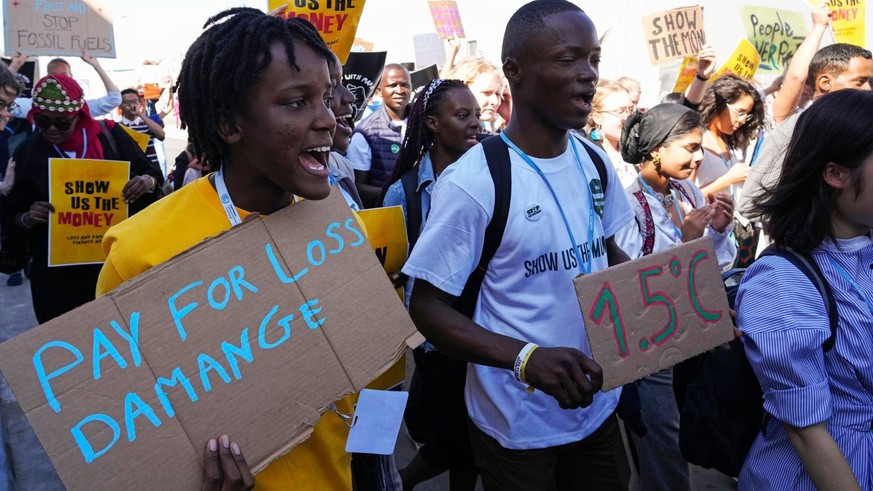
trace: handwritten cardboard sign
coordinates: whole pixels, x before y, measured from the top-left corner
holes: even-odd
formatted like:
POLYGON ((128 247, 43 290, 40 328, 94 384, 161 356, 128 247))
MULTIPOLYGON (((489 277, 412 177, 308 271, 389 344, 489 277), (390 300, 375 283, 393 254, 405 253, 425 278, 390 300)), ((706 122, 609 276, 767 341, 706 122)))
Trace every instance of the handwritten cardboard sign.
MULTIPOLYGON (((836 43, 853 44, 865 48, 866 46, 866 16, 865 12, 866 0, 824 0, 829 4, 831 11, 831 25, 836 43)), ((822 0, 807 0, 812 7, 816 7, 820 4, 822 0)))
POLYGON ((415 61, 415 67, 426 67, 431 65, 435 65, 439 67, 443 66, 446 60, 446 55, 443 42, 435 32, 419 34, 413 36, 413 42, 415 61))
POLYGON ((724 64, 718 69, 711 79, 713 81, 728 73, 736 75, 747 80, 751 80, 754 76, 760 63, 761 59, 755 46, 745 38, 739 41, 737 46, 730 56, 726 59, 724 64))
POLYGON ((342 196, 335 192, 323 201, 306 200, 262 219, 251 219, 122 284, 113 292, 0 345, 0 367, 67 489, 200 489, 202 477, 201 463, 206 442, 220 433, 234 435, 255 473, 306 439, 325 408, 349 392, 358 391, 399 360, 416 331, 342 196))
POLYGON ((696 56, 706 41, 706 36, 704 30, 702 8, 697 6, 669 10, 648 15, 642 19, 643 30, 651 65, 658 65, 689 56, 696 56))
POLYGON ((436 31, 441 39, 447 39, 452 36, 460 38, 466 38, 456 0, 429 0, 428 4, 433 18, 436 31))
POLYGON ((284 18, 299 17, 304 18, 313 24, 320 33, 328 46, 337 56, 341 63, 345 63, 354 43, 358 25, 366 0, 312 0, 306 1, 268 0, 268 10, 272 10, 282 5, 288 5, 284 18))
POLYGON ((688 243, 603 270, 574 280, 594 360, 602 367, 604 376, 603 391, 610 390, 661 370, 733 339, 733 327, 715 253, 710 238, 702 238, 688 243))
POLYGON ((17 0, 4 2, 5 51, 8 56, 19 52, 29 55, 70 55, 81 56, 83 50, 87 50, 91 56, 116 58, 111 5, 110 0, 83 0, 61 1, 39 0, 17 0))
POLYGON ((128 218, 128 204, 122 200, 122 189, 129 179, 130 162, 120 161, 77 159, 49 159, 49 200, 55 208, 49 219, 49 266, 103 263, 105 258, 102 246, 103 235, 110 227, 128 218))
POLYGON ((762 73, 781 74, 790 59, 808 34, 807 27, 802 15, 798 12, 749 5, 740 7, 740 12, 746 32, 746 37, 755 47, 761 58, 759 69, 762 73))

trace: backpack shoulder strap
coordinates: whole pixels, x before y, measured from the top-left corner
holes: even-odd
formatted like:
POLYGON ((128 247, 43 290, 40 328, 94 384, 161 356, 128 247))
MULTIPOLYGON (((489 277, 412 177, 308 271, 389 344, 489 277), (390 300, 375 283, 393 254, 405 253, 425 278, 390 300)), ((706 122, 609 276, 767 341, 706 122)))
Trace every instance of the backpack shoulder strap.
POLYGON ((120 153, 114 137, 106 124, 105 120, 98 120, 98 123, 101 129, 102 134, 104 135, 109 145, 116 156, 116 157, 120 158, 120 153))
POLYGON ((471 318, 474 313, 482 283, 489 265, 501 243, 506 226, 511 197, 511 170, 509 149, 505 142, 498 136, 492 136, 482 141, 484 151, 494 186, 495 200, 492 217, 486 229, 482 251, 479 263, 468 279, 462 294, 453 304, 456 310, 471 318))
POLYGON ((767 256, 778 256, 789 261, 809 279, 819 292, 823 299, 829 320, 831 334, 822 346, 825 353, 831 350, 834 346, 836 339, 839 317, 833 292, 825 279, 821 270, 810 254, 801 254, 788 247, 779 247, 775 244, 771 244, 761 253, 760 257, 767 256))
POLYGON ((421 197, 417 190, 418 172, 418 165, 411 169, 402 175, 400 179, 405 196, 406 202, 406 223, 409 253, 411 253, 420 233, 422 220, 421 197))
POLYGON ((601 183, 602 188, 605 196, 608 185, 608 175, 606 167, 606 164, 600 154, 594 149, 594 145, 577 135, 571 132, 570 137, 578 140, 586 151, 589 157, 597 170, 601 183))

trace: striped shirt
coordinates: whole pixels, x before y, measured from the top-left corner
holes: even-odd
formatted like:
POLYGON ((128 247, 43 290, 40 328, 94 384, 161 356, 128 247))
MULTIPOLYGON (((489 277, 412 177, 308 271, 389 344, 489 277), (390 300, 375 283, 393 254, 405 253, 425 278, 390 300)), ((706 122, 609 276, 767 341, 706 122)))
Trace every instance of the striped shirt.
MULTIPOLYGON (((155 146, 155 138, 152 132, 144 121, 139 117, 132 121, 122 117, 120 123, 140 133, 148 134, 150 137, 148 144, 145 151, 146 156, 160 169, 160 165, 155 146)), ((158 123, 162 126, 164 124, 158 123)))
POLYGON ((749 360, 757 375, 764 393, 764 408, 774 417, 753 444, 739 478, 739 490, 812 490, 816 489, 788 438, 782 422, 797 427, 806 427, 826 421, 830 432, 852 469, 862 489, 873 489, 873 348, 873 313, 861 294, 873 299, 873 240, 868 236, 832 243, 823 243, 812 253, 834 293, 839 319, 835 348, 825 354, 821 347, 831 334, 823 298, 808 279, 785 259, 770 256, 759 259, 747 271, 737 297, 737 319, 749 360), (857 289, 837 271, 831 260, 837 262, 857 284, 857 289))

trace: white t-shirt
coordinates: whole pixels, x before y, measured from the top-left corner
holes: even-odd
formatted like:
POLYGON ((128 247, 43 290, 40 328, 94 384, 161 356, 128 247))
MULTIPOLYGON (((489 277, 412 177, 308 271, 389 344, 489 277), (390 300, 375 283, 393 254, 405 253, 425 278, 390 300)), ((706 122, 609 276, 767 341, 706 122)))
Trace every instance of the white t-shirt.
MULTIPOLYGON (((634 218, 633 212, 612 166, 607 164, 608 184, 602 209, 604 214, 602 221, 595 219, 593 241, 588 237, 589 185, 600 186, 598 173, 579 140, 575 141, 590 184, 585 184, 570 144, 561 156, 551 159, 533 159, 542 170, 555 190, 578 243, 575 252, 555 200, 541 177, 511 149, 512 197, 502 243, 490 264, 482 286, 473 320, 490 331, 547 347, 574 347, 590 355, 590 349, 572 279, 580 273, 575 264, 577 256, 592 262, 592 272, 608 267, 605 240, 634 218)), ((443 173, 437 183, 427 224, 403 270, 409 276, 427 281, 451 295, 460 296, 468 277, 480 260, 485 231, 494 209, 494 189, 482 146, 476 145, 443 173)), ((586 409, 562 410, 555 399, 538 390, 528 395, 525 385, 517 381, 510 370, 469 364, 465 397, 469 415, 476 425, 506 448, 517 449, 544 448, 579 441, 594 432, 616 408, 621 389, 595 395, 593 404, 586 409)))

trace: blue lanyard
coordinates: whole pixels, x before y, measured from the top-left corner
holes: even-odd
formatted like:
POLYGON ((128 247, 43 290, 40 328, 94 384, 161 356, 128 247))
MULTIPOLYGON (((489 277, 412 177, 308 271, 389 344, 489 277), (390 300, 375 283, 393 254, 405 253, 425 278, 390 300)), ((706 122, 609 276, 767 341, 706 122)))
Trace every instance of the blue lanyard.
MULTIPOLYGON (((88 145, 87 134, 85 128, 82 128, 83 142, 83 147, 82 156, 78 158, 84 159, 87 151, 88 145)), ((54 148, 62 158, 69 158, 65 152, 61 151, 55 143, 54 148)), ((75 157, 75 151, 74 153, 74 159, 75 157)))
POLYGON ((853 278, 849 274, 835 259, 828 255, 828 259, 834 268, 854 289, 865 302, 872 316, 873 314, 873 300, 864 292, 853 278))
POLYGON ((215 174, 214 181, 217 193, 219 197, 221 205, 227 216, 232 227, 241 224, 242 220, 228 192, 223 175, 223 165, 215 174))
MULTIPOLYGON (((684 216, 681 210, 680 201, 675 191, 671 185, 671 190, 670 190, 678 215, 680 223, 684 221, 684 216)), ((644 192, 650 195, 660 202, 657 197, 657 195, 653 189, 645 182, 641 176, 638 179, 643 188, 644 192)), ((681 231, 670 218, 670 223, 674 230, 674 234, 678 240, 682 240, 682 235, 681 231)), ((668 220, 669 218, 669 212, 661 202, 662 207, 668 212, 668 220)))
MULTIPOLYGON (((578 252, 578 247, 567 217, 555 192, 549 181, 545 175, 532 159, 513 143, 508 138, 504 131, 500 135, 504 142, 518 154, 531 168, 537 172, 548 188, 552 195, 564 222, 573 250, 578 252)), ((595 210, 593 194, 590 189, 589 181, 586 173, 582 165, 573 136, 569 135, 570 143, 574 153, 576 162, 584 180, 589 198, 588 231, 588 242, 590 248, 594 239, 594 218, 595 210)), ((592 268, 593 256, 589 257, 589 261, 584 262, 580 254, 577 262, 579 266, 579 271, 584 274, 589 274, 592 268)), ((607 190, 603 190, 604 194, 607 190)))

